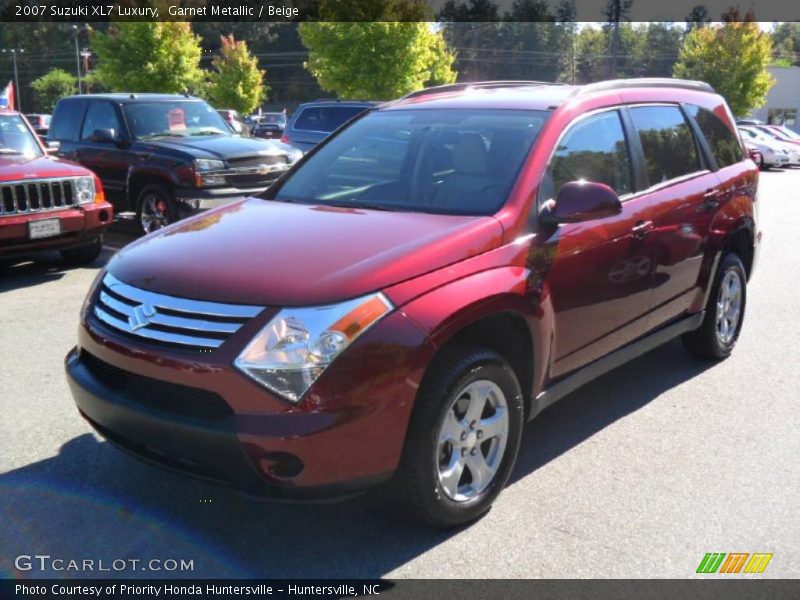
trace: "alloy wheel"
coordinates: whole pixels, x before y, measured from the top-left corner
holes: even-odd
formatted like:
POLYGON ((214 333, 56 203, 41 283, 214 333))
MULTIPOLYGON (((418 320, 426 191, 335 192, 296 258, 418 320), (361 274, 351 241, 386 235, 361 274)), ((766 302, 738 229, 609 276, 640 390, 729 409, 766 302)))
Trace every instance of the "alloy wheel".
POLYGON ((439 483, 444 493, 453 501, 466 502, 480 495, 493 481, 501 464, 509 435, 509 418, 506 398, 499 386, 488 380, 472 381, 455 394, 447 409, 438 434, 436 462, 439 483))
POLYGON ((141 226, 145 233, 149 233, 167 226, 170 222, 168 213, 169 209, 167 200, 164 199, 155 194, 151 193, 146 195, 143 199, 142 203, 141 220, 141 226))
POLYGON ((736 335, 741 314, 742 296, 742 283, 739 275, 735 270, 730 270, 725 275, 720 285, 716 308, 716 330, 719 341, 726 346, 732 343, 736 335))

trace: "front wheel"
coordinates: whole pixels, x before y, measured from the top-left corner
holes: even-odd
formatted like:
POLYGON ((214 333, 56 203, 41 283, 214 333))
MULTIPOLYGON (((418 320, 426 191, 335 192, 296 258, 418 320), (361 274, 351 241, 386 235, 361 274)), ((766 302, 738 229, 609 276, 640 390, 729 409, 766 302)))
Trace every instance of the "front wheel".
POLYGON ((735 254, 729 253, 723 259, 717 272, 709 298, 703 323, 698 329, 683 335, 682 339, 687 349, 695 355, 716 360, 724 359, 730 355, 738 339, 743 323, 746 301, 746 273, 740 258, 735 254))
POLYGON ((137 220, 142 231, 147 234, 162 228, 178 220, 178 211, 172 192, 161 184, 152 184, 144 187, 140 192, 137 199, 137 220))
POLYGON ((521 389, 516 375, 506 360, 496 352, 478 347, 457 349, 447 359, 434 366, 419 394, 409 428, 404 455, 394 483, 395 493, 422 520, 439 527, 453 527, 476 519, 488 510, 505 485, 515 464, 521 439, 524 413, 521 389))

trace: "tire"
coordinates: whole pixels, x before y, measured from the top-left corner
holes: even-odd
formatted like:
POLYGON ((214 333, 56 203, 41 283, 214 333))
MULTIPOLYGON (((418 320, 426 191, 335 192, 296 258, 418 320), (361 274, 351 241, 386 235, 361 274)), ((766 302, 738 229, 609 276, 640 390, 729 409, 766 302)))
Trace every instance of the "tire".
POLYGON ((177 221, 179 217, 177 206, 172 192, 165 186, 161 184, 149 184, 142 188, 136 200, 136 212, 137 222, 142 232, 147 234, 162 228, 177 221))
POLYGON ((714 360, 722 360, 730 355, 738 339, 744 319, 746 304, 746 275, 744 267, 738 255, 730 253, 725 255, 718 269, 709 297, 704 320, 699 328, 682 336, 685 347, 694 355, 714 360), (732 318, 735 313, 735 322, 732 318))
POLYGON ((496 352, 480 347, 458 347, 432 366, 419 392, 409 426, 401 464, 390 486, 392 497, 400 501, 404 510, 409 510, 419 519, 436 527, 451 528, 474 520, 487 512, 506 484, 516 461, 522 434, 524 411, 522 395, 517 377, 507 361, 496 352), (489 438, 489 427, 498 432, 505 431, 505 441, 500 434, 489 438), (482 407, 482 412, 468 411, 473 407, 482 407), (480 415, 469 427, 468 419, 480 415), (481 423, 486 425, 486 433, 482 435, 481 423), (503 429, 503 413, 507 417, 503 429))
POLYGON ((100 236, 87 245, 60 251, 62 258, 67 264, 75 266, 88 264, 94 262, 99 256, 102 250, 102 238, 100 236))

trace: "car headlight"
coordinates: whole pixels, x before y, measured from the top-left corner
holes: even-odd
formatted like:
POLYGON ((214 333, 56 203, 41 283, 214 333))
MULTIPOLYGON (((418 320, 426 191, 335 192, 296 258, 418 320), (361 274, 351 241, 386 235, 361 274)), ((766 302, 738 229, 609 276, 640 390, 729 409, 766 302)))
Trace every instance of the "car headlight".
POLYGON ((75 180, 75 191, 78 204, 86 204, 94 202, 95 196, 95 187, 93 177, 82 177, 75 180))
POLYGON ((195 169, 200 172, 213 171, 218 170, 222 170, 225 168, 225 164, 222 160, 208 159, 195 159, 195 169))
POLYGON ((317 307, 287 308, 280 310, 256 336, 234 362, 235 366, 258 383, 294 403, 299 402, 304 394, 332 362, 359 336, 395 308, 381 292, 337 304, 317 307))

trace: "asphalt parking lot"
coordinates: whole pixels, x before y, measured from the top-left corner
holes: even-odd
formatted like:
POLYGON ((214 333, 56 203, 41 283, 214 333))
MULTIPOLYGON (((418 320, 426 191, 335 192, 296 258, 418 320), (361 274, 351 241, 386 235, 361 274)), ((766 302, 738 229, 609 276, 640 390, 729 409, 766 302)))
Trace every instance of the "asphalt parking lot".
MULTIPOLYGON (((114 572, 15 571, 15 556, 43 554, 65 559, 192 559, 193 572, 123 571, 119 576, 278 577, 563 578, 691 577, 706 552, 767 552, 775 554, 764 575, 739 577, 800 577, 800 299, 800 169, 762 174, 760 212, 765 241, 749 294, 743 333, 733 357, 721 364, 707 364, 689 356, 677 340, 607 375, 563 400, 526 427, 519 461, 513 479, 491 512, 476 524, 454 532, 433 531, 385 513, 370 496, 328 505, 281 505, 257 503, 211 485, 167 473, 129 458, 96 437, 74 409, 63 373, 63 357, 74 344, 79 310, 86 290, 111 249, 91 268, 66 269, 54 256, 0 270, 0 576, 109 576, 114 572)), ((108 238, 109 247, 124 243, 130 236, 123 227, 108 238)))

